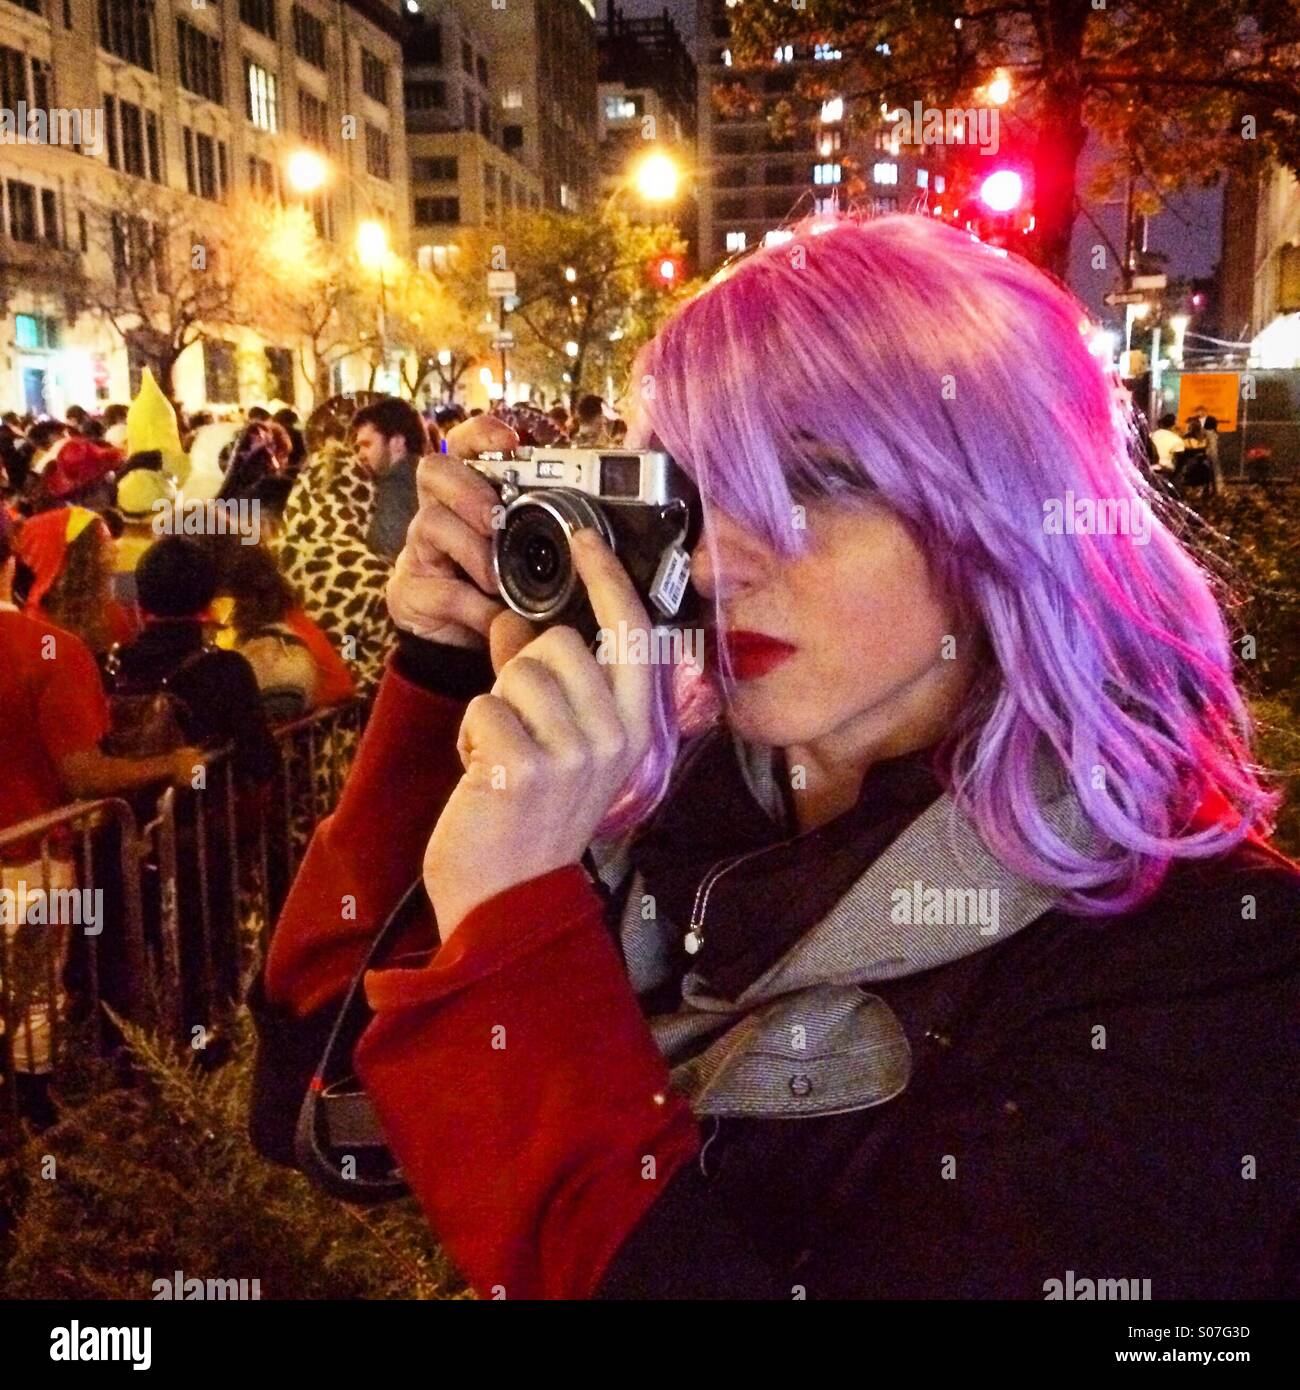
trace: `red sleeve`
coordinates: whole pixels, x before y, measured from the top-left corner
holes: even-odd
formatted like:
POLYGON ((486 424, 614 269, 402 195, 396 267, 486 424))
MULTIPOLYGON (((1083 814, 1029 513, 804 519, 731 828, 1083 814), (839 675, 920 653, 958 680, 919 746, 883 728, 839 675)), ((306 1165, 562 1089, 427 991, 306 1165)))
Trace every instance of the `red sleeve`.
POLYGON ((699 1152, 698 1126, 686 1103, 670 1089, 668 1070, 649 1032, 612 939, 603 924, 600 899, 576 864, 512 888, 474 909, 425 969, 374 971, 366 982, 375 1017, 354 1053, 358 1070, 396 1156, 433 1229, 459 1267, 484 1297, 557 1298, 590 1296, 623 1241, 664 1191, 670 1177, 699 1152))
POLYGON ((99 670, 90 651, 82 641, 71 633, 60 630, 52 634, 55 644, 53 659, 39 663, 46 667, 46 679, 38 697, 39 738, 56 766, 66 756, 96 747, 109 728, 109 714, 99 670))
MULTIPOLYGON (((266 968, 266 992, 269 1002, 289 1007, 301 1018, 343 991, 359 967, 380 926, 420 872, 424 853, 438 815, 463 772, 454 746, 464 707, 462 702, 424 690, 388 666, 355 761, 336 811, 318 826, 286 902, 273 937, 266 968)), ((427 946, 435 944, 426 921, 427 946)), ((402 949, 417 944, 403 940, 402 949)))
POLYGON ((322 630, 302 610, 293 610, 287 620, 291 628, 303 641, 316 664, 318 673, 315 694, 316 702, 321 705, 333 705, 352 698, 355 693, 355 683, 348 667, 322 630))

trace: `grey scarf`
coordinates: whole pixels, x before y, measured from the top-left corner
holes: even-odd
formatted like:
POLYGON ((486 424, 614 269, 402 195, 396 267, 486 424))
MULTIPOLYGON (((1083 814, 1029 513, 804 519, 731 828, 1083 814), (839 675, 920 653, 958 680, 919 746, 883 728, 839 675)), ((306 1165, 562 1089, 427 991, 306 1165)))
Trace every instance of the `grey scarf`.
MULTIPOLYGON (((671 1069, 673 1085, 701 1116, 792 1117, 827 1115, 873 1107, 902 1093, 912 1073, 911 1050, 901 1024, 884 1000, 863 986, 914 974, 966 957, 1017 932, 1052 908, 1060 894, 1011 872, 992 855, 949 793, 943 794, 884 850, 826 915, 734 1000, 718 998, 694 969, 683 980, 681 1007, 648 1020, 653 1034, 671 1069)), ((685 927, 645 911, 644 881, 635 873, 624 901, 620 934, 631 983, 639 995, 664 983, 685 927)), ((1085 844, 1090 828, 1067 779, 1043 761, 1034 786, 1048 823, 1071 844, 1085 844)), ((771 752, 736 743, 743 771, 756 800, 770 812, 780 805, 771 752)), ((629 841, 592 847, 600 878, 612 889, 630 869, 629 841)), ((707 918, 707 890, 703 884, 696 905, 696 922, 707 918)))

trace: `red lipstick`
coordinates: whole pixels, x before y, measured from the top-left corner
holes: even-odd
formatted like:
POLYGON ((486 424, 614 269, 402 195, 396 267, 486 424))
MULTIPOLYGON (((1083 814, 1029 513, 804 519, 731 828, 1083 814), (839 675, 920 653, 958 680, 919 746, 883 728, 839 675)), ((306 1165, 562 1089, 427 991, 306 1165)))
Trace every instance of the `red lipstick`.
POLYGON ((798 648, 788 643, 762 633, 743 630, 731 630, 717 634, 720 645, 725 647, 734 674, 738 680, 751 680, 769 673, 793 655, 798 648))

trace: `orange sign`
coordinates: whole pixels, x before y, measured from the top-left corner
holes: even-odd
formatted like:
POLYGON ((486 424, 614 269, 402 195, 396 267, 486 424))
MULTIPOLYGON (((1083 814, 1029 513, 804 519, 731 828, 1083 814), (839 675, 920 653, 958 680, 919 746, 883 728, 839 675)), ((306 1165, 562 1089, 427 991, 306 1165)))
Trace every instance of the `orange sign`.
POLYGON ((1178 409, 1178 426, 1181 432, 1193 416, 1214 416, 1218 422, 1218 429, 1221 434, 1232 433, 1237 430, 1238 405, 1240 390, 1240 374, 1228 372, 1215 373, 1185 373, 1180 378, 1178 409))

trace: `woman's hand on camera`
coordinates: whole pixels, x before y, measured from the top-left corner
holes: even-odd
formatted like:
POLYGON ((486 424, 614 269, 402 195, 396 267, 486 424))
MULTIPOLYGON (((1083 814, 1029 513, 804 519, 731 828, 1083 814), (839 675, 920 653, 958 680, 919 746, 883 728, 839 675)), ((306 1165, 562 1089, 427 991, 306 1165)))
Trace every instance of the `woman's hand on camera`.
POLYGON ((386 591, 389 609, 395 625, 427 640, 465 647, 483 647, 494 618, 503 611, 492 572, 493 509, 500 501, 493 487, 460 461, 482 451, 514 449, 519 441, 514 431, 496 418, 480 415, 453 428, 446 436, 447 454, 428 454, 419 461, 416 478, 420 504, 386 591), (456 572, 457 565, 472 582, 456 572))
MULTIPOLYGON (((506 889, 579 860, 616 797, 647 750, 651 736, 652 668, 647 664, 600 664, 575 629, 557 625, 537 636, 501 666, 492 693, 476 697, 467 707, 457 745, 465 772, 439 818, 424 858, 424 879, 444 942, 471 910, 506 889)), ((602 629, 648 628, 650 622, 630 579, 604 541, 590 530, 579 532, 573 543, 574 560, 602 629)))

